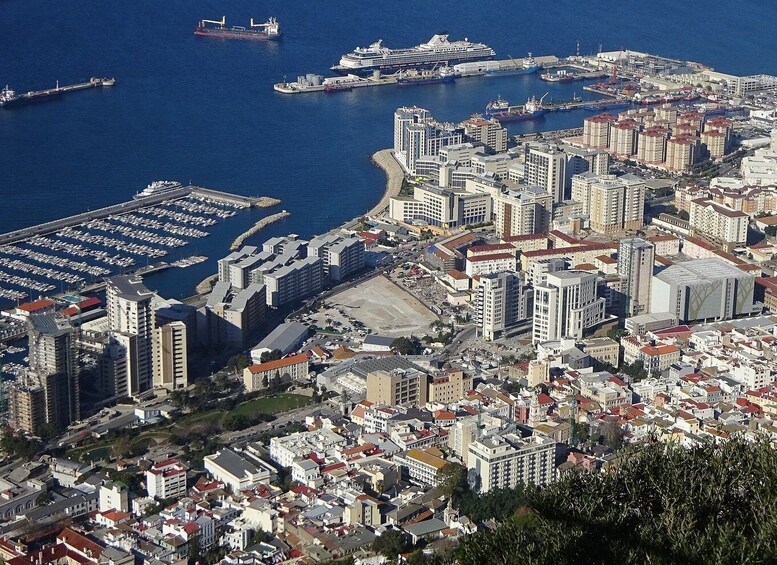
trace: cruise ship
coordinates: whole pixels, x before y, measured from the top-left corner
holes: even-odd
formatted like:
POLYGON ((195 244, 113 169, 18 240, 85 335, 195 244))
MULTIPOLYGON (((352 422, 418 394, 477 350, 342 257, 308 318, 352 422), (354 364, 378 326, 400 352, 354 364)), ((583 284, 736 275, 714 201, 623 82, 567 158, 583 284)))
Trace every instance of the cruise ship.
POLYGON ((358 47, 352 52, 343 56, 338 64, 331 69, 341 74, 369 74, 376 70, 385 71, 394 71, 406 68, 429 68, 442 63, 449 65, 466 62, 492 59, 495 55, 495 50, 482 43, 474 43, 467 40, 459 41, 448 41, 448 34, 436 34, 427 42, 412 48, 391 49, 383 46, 382 39, 365 48, 358 47))

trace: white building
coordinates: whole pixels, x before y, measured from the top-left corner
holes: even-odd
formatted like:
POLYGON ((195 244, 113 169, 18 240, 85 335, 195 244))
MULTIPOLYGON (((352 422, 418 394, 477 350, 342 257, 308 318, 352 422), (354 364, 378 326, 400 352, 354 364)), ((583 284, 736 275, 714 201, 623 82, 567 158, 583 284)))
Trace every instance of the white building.
POLYGON ((540 186, 553 196, 553 202, 558 203, 564 200, 564 194, 566 175, 566 165, 567 159, 565 153, 556 146, 544 143, 527 143, 525 160, 526 166, 526 175, 525 180, 527 184, 540 186))
POLYGON ((516 273, 508 271, 481 276, 477 292, 476 308, 478 326, 484 339, 492 340, 499 335, 506 329, 514 325, 525 317, 522 306, 523 300, 520 277, 516 273))
POLYGON ((146 481, 146 486, 149 496, 162 500, 173 498, 177 499, 186 495, 187 491, 186 479, 187 473, 186 467, 180 462, 174 459, 169 459, 154 463, 151 468, 147 470, 145 475, 146 481))
POLYGON ((126 348, 128 393, 133 395, 151 388, 153 380, 153 363, 152 342, 153 320, 152 301, 153 293, 143 285, 141 277, 117 276, 106 279, 106 300, 111 332, 119 343, 126 348))
POLYGON ((335 282, 339 282, 349 277, 364 268, 365 254, 364 242, 354 235, 347 236, 333 235, 325 235, 312 238, 308 245, 308 255, 322 259, 324 275, 335 282))
POLYGON ((214 454, 205 456, 204 461, 205 470, 209 472, 212 477, 225 483, 234 494, 254 487, 262 483, 270 482, 271 472, 263 466, 256 464, 229 448, 224 448, 214 454))
POLYGON ((412 174, 416 173, 416 161, 422 157, 438 155, 441 148, 450 145, 455 145, 463 143, 463 128, 458 128, 450 124, 441 124, 434 121, 427 110, 414 107, 409 108, 405 107, 396 110, 394 117, 394 152, 397 159, 406 171, 412 174))
POLYGON ((692 321, 709 319, 726 320, 742 315, 748 315, 753 312, 754 292, 754 277, 720 259, 697 259, 673 265, 654 275, 651 293, 651 312, 669 312, 683 323, 692 321))
POLYGON ((129 512, 129 491, 127 485, 120 482, 109 481, 99 486, 99 512, 106 512, 112 510, 120 512, 129 512))
POLYGON ((389 214, 393 220, 411 224, 426 224, 442 228, 450 228, 486 222, 491 220, 492 203, 490 195, 484 194, 477 194, 461 190, 446 189, 428 184, 415 185, 413 197, 396 197, 390 199, 389 214))
POLYGON ((533 436, 525 439, 513 433, 502 436, 491 435, 472 442, 468 445, 467 464, 468 471, 478 478, 480 492, 485 493, 497 488, 513 488, 520 484, 545 485, 553 481, 555 477, 554 463, 556 442, 544 436, 533 436))
POLYGON ((568 337, 579 339, 583 337, 584 331, 597 325, 604 320, 605 298, 597 298, 597 274, 580 271, 560 271, 546 274, 546 283, 534 287, 533 344, 568 337))

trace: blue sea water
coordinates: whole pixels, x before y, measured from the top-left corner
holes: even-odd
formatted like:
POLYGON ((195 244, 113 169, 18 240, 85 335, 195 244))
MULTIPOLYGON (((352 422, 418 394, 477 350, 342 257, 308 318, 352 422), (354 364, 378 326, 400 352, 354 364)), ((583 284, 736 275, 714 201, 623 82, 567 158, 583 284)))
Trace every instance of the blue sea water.
MULTIPOLYGON (((771 28, 777 14, 777 4, 756 1, 690 3, 661 0, 630 2, 556 0, 552 3, 401 0, 383 2, 337 1, 159 0, 80 0, 76 2, 5 0, 0 3, 0 82, 24 91, 81 81, 93 76, 116 76, 116 87, 70 94, 56 102, 0 112, 0 233, 125 200, 154 179, 174 179, 242 194, 278 196, 293 216, 260 232, 251 242, 291 231, 307 237, 327 230, 369 209, 382 196, 384 175, 368 161, 369 154, 392 144, 392 112, 397 106, 414 104, 430 109, 439 119, 460 120, 479 110, 498 95, 516 103, 546 93, 557 99, 583 94, 580 83, 547 85, 534 77, 465 79, 454 84, 402 89, 388 86, 333 94, 280 95, 272 90, 272 84, 307 72, 325 72, 344 53, 382 38, 388 46, 413 46, 444 30, 454 39, 466 37, 492 45, 499 57, 573 53, 578 39, 583 54, 624 47, 707 63, 722 71, 740 74, 777 73, 777 36, 771 28), (275 15, 284 27, 285 39, 279 43, 228 41, 192 36, 193 28, 201 18, 217 19, 224 15, 232 26, 275 15)), ((195 267, 148 277, 147 283, 169 296, 187 296, 199 280, 215 270, 215 260, 225 253, 230 241, 267 211, 253 211, 219 224, 210 236, 170 255, 207 254, 211 260, 195 267)), ((541 121, 511 125, 512 133, 579 126, 584 112, 551 114, 541 121)))

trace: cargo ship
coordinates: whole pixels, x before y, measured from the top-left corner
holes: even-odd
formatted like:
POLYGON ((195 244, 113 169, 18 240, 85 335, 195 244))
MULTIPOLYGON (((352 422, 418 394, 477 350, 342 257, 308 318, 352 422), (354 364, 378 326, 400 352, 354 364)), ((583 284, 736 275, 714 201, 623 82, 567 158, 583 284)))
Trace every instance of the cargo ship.
POLYGON ((406 87, 419 85, 438 84, 451 83, 458 77, 451 67, 444 66, 440 68, 428 71, 424 70, 414 72, 410 72, 399 77, 396 82, 397 86, 402 87, 406 87))
POLYGON ((7 86, 0 92, 0 107, 7 108, 49 101, 60 97, 63 93, 62 89, 57 88, 33 92, 18 94, 7 86))
POLYGON ((542 102, 547 93, 539 101, 532 97, 523 105, 517 106, 511 106, 508 101, 498 97, 496 101, 490 102, 486 107, 486 111, 483 116, 488 119, 492 118, 502 123, 523 121, 541 118, 549 111, 542 106, 542 102))
POLYGON ((194 30, 194 35, 208 37, 212 37, 226 39, 261 40, 277 41, 281 39, 283 35, 281 31, 280 26, 276 18, 270 17, 265 23, 257 23, 251 18, 249 27, 238 26, 226 27, 226 19, 224 15, 220 21, 202 19, 194 30))
POLYGON ((530 52, 521 65, 511 59, 513 65, 506 68, 492 69, 486 69, 483 74, 487 77, 515 76, 536 73, 541 68, 530 52))
POLYGON ((433 67, 440 64, 453 65, 459 63, 494 59, 495 51, 484 43, 474 43, 466 39, 462 41, 448 41, 448 34, 435 34, 428 42, 411 48, 390 49, 384 46, 381 39, 365 48, 358 47, 352 52, 343 56, 338 64, 331 69, 341 74, 357 74, 362 75, 369 74, 376 70, 385 71, 394 71, 411 68, 420 69, 433 67))

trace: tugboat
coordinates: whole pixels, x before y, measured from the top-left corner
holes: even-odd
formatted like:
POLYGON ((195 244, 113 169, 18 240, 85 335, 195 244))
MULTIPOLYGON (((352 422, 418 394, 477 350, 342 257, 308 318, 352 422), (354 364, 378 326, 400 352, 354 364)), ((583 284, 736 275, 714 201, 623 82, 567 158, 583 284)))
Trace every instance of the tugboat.
POLYGON ((433 84, 452 83, 458 76, 451 67, 446 65, 437 69, 433 69, 429 71, 411 72, 404 74, 397 79, 396 86, 404 87, 420 85, 433 84))

